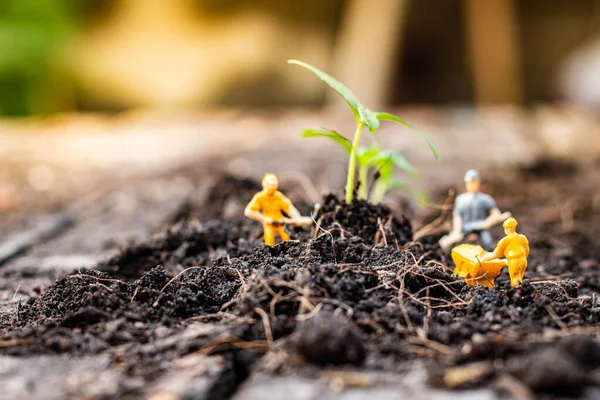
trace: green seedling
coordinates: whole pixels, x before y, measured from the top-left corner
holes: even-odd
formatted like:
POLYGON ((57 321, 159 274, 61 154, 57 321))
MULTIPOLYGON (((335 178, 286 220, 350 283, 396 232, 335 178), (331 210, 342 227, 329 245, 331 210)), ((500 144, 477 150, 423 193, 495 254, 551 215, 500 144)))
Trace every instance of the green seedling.
MULTIPOLYGON (((418 178, 418 173, 414 167, 400 154, 391 150, 382 150, 374 140, 368 148, 360 147, 357 150, 357 161, 359 186, 357 190, 357 195, 358 199, 369 200, 372 204, 377 204, 381 202, 386 192, 392 189, 400 189, 413 195, 421 202, 427 202, 426 196, 412 192, 410 185, 398 179, 394 174, 394 170, 398 168, 404 171, 414 178, 418 178), (369 176, 373 177, 369 184, 369 176)), ((327 137, 335 141, 342 146, 347 153, 351 155, 352 143, 337 132, 323 129, 308 129, 303 132, 303 137, 327 137)))
MULTIPOLYGON (((367 196, 368 192, 366 176, 360 176, 368 174, 369 167, 376 167, 377 163, 382 163, 387 157, 389 166, 392 171, 392 175, 387 177, 387 184, 384 179, 378 180, 374 191, 374 201, 384 196, 377 193, 399 186, 392 181, 393 169, 392 164, 406 170, 407 165, 412 168, 404 158, 396 153, 386 153, 372 147, 359 153, 359 144, 362 131, 365 126, 372 132, 376 132, 380 126, 380 121, 390 121, 402 124, 420 134, 428 144, 436 159, 439 159, 437 151, 429 138, 399 117, 389 113, 372 111, 362 105, 352 91, 336 79, 315 67, 306 63, 296 60, 288 60, 288 63, 299 65, 311 71, 328 85, 345 100, 351 109, 356 121, 356 128, 352 142, 342 135, 334 131, 326 129, 312 129, 304 131, 303 136, 308 137, 327 137, 341 145, 349 154, 348 170, 345 199, 348 204, 353 201, 355 176, 357 161, 361 169, 365 166, 366 170, 359 169, 359 177, 361 185, 359 189, 361 195, 367 196), (362 153, 365 164, 361 164, 359 158, 362 153), (379 161, 365 161, 375 159, 379 161), (398 165, 394 160, 399 161, 398 165)), ((384 177, 380 169, 380 178, 384 177)))
POLYGON ((398 179, 394 173, 394 169, 398 168, 408 173, 412 178, 418 178, 418 173, 410 163, 401 155, 391 150, 380 150, 375 142, 368 149, 359 148, 357 160, 359 168, 359 179, 360 185, 358 189, 358 197, 369 201, 374 204, 380 203, 388 190, 395 189, 400 189, 412 194, 412 190, 408 184, 398 179), (370 192, 371 186, 368 181, 369 175, 373 176, 372 189, 370 192))

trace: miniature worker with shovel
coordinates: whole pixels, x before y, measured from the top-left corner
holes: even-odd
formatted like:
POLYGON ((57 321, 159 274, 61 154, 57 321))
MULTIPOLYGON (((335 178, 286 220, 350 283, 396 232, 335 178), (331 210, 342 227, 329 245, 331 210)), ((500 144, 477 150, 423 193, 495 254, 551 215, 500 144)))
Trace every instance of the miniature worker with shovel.
POLYGON ((487 250, 491 250, 493 246, 493 239, 488 229, 502 222, 511 216, 510 212, 501 213, 492 197, 479 191, 480 187, 480 180, 478 172, 472 169, 466 172, 464 179, 467 192, 459 195, 455 201, 453 215, 453 229, 449 234, 441 238, 439 242, 442 248, 448 248, 454 244, 462 240, 466 234, 475 233, 479 235, 483 248, 487 250))
POLYGON ((264 232, 264 240, 266 244, 271 246, 275 244, 275 234, 279 235, 282 242, 291 239, 284 229, 284 224, 299 225, 308 225, 313 223, 312 218, 308 217, 303 217, 287 197, 278 191, 278 181, 275 175, 270 173, 265 175, 262 181, 263 190, 255 195, 245 208, 244 215, 263 224, 264 232))

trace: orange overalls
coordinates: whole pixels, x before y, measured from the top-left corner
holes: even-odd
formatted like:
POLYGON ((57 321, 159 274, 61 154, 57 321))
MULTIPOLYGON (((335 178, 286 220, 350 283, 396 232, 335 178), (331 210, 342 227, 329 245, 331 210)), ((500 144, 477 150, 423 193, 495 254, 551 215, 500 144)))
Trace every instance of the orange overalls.
MULTIPOLYGON (((259 211, 266 217, 270 218, 274 221, 280 221, 287 217, 282 213, 289 213, 291 202, 287 197, 280 192, 277 191, 271 195, 264 190, 255 195, 247 206, 252 211, 259 211)), ((277 233, 282 241, 286 241, 290 239, 289 235, 285 232, 283 223, 273 222, 275 223, 263 224, 264 232, 264 240, 267 245, 275 245, 275 234, 277 233)))

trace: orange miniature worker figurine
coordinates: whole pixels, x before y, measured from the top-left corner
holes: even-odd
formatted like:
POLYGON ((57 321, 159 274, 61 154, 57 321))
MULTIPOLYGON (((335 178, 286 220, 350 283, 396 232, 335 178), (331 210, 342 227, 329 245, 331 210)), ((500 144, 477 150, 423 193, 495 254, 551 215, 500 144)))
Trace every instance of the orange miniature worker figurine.
POLYGON ((494 251, 486 253, 481 259, 481 261, 490 261, 501 257, 505 257, 507 261, 512 286, 516 286, 522 282, 527 265, 527 258, 530 251, 528 239, 522 234, 516 232, 517 220, 511 217, 506 220, 503 225, 506 236, 499 241, 494 251))
POLYGON ((478 245, 468 244, 462 244, 453 248, 451 254, 455 265, 454 274, 464 279, 468 285, 473 286, 480 284, 493 288, 495 279, 507 264, 512 286, 516 286, 522 282, 527 263, 529 248, 528 240, 524 235, 516 233, 517 221, 511 217, 506 220, 503 224, 506 236, 500 240, 494 251, 488 252, 478 245))
POLYGON ((271 246, 275 244, 275 235, 277 232, 282 242, 291 239, 284 229, 284 224, 303 225, 311 224, 313 222, 311 217, 303 217, 287 197, 278 191, 278 182, 277 177, 273 174, 268 173, 264 177, 262 181, 263 190, 255 195, 245 208, 244 215, 263 224, 264 232, 264 240, 266 244, 271 246))

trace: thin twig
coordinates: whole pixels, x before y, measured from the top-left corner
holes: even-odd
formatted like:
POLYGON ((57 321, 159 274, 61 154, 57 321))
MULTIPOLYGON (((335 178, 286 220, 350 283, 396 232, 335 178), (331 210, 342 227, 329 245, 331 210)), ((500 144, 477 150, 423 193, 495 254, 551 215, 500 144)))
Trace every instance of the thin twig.
POLYGON ((181 275, 190 270, 195 269, 203 268, 203 266, 193 266, 188 268, 187 268, 182 271, 179 273, 166 284, 165 285, 160 291, 161 293, 173 282, 181 276, 181 275))
POLYGON ((453 207, 452 205, 454 197, 454 191, 450 189, 448 196, 444 201, 441 207, 442 211, 439 217, 430 223, 424 226, 417 230, 413 236, 413 240, 417 240, 433 232, 435 228, 436 228, 443 224, 446 220, 447 216, 449 212, 453 207))
POLYGON ((266 341, 257 341, 247 342, 228 333, 225 333, 214 338, 197 351, 201 354, 212 354, 219 351, 223 351, 232 348, 248 350, 253 350, 258 352, 265 353, 269 350, 270 346, 266 341))
POLYGON ((335 305, 346 310, 347 312, 347 316, 351 318, 354 312, 354 311, 351 307, 344 303, 340 301, 334 299, 326 298, 312 298, 316 301, 320 301, 321 302, 330 304, 335 305))
POLYGON ((254 307, 254 311, 260 315, 262 320, 265 333, 269 347, 272 345, 273 341, 273 337, 269 320, 267 313, 262 309, 258 307, 254 307))
POLYGON ((15 301, 14 300, 21 286, 21 284, 19 284, 11 300, 11 301, 15 301))
POLYGON ((80 273, 76 273, 78 274, 68 276, 68 278, 90 278, 99 281, 115 282, 121 284, 127 284, 127 283, 121 280, 110 278, 102 278, 90 275, 80 273))
POLYGON ((321 309, 323 305, 323 303, 319 303, 316 307, 314 307, 312 311, 311 310, 308 314, 298 315, 297 314, 296 319, 300 321, 305 321, 315 316, 321 309))
POLYGON ((97 282, 92 284, 89 286, 93 286, 95 285, 100 286, 112 293, 113 291, 114 290, 105 285, 99 282, 97 282))
POLYGON ((568 327, 560 318, 552 308, 548 305, 545 308, 548 313, 561 330, 566 330, 568 327))
POLYGON ((311 213, 311 216, 310 216, 318 230, 320 230, 329 235, 331 239, 332 247, 332 252, 334 259, 334 263, 337 264, 337 258, 335 252, 335 241, 332 233, 323 229, 318 223, 315 219, 313 215, 311 213))
POLYGON ((447 356, 452 356, 456 354, 454 350, 450 347, 438 342, 429 339, 418 337, 408 337, 407 340, 410 343, 417 344, 421 344, 447 356))
POLYGON ((384 244, 387 248, 388 244, 386 234, 384 230, 383 226, 381 222, 381 218, 379 216, 377 219, 378 226, 382 236, 384 243, 384 244))
POLYGON ((21 339, 12 339, 10 340, 0 341, 0 348, 7 348, 19 346, 28 343, 28 341, 21 339))

